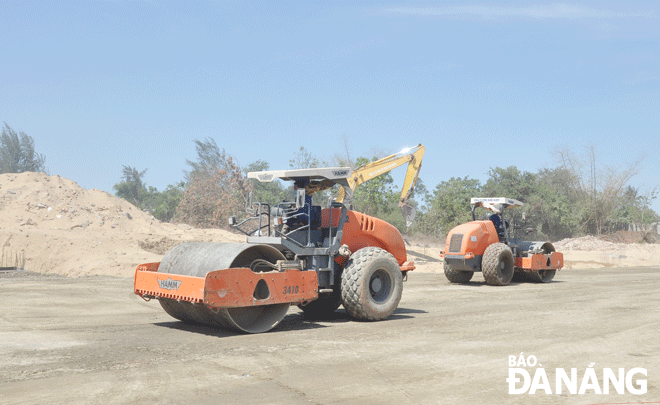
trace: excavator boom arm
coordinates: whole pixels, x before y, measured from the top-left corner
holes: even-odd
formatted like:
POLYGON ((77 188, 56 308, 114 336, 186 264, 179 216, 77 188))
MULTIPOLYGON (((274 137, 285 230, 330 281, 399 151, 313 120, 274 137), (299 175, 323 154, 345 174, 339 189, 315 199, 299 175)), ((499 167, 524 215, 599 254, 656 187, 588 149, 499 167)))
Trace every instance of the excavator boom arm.
POLYGON ((420 144, 415 151, 410 155, 411 159, 408 166, 401 193, 399 205, 405 204, 411 197, 415 187, 421 167, 422 159, 425 151, 424 146, 420 144))
MULTIPOLYGON (((401 193, 399 205, 403 205, 410 199, 416 183, 421 166, 422 160, 425 150, 424 145, 420 144, 412 148, 405 149, 400 152, 367 164, 353 171, 352 175, 347 180, 350 188, 354 190, 361 184, 388 172, 407 163, 408 166, 401 193)), ((339 190, 336 202, 344 203, 345 194, 343 188, 339 190)))

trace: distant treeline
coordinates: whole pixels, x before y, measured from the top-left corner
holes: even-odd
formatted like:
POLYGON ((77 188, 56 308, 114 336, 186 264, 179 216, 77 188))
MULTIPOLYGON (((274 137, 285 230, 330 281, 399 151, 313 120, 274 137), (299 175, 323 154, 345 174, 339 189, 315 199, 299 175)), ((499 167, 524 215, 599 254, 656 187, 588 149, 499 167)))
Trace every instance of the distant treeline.
MULTIPOLYGON (((417 216, 410 229, 406 229, 405 222, 397 206, 400 189, 390 174, 385 174, 359 186, 354 195, 353 209, 389 221, 403 232, 442 238, 453 226, 470 220, 470 197, 511 197, 526 203, 524 207, 511 210, 508 218, 520 220, 524 211, 526 218, 526 227, 535 228, 535 237, 555 240, 589 234, 599 235, 625 229, 632 223, 639 228, 659 220, 659 215, 650 208, 652 200, 656 197, 656 190, 643 192, 629 185, 629 181, 637 173, 638 161, 622 169, 604 169, 597 171, 594 149, 589 149, 585 156, 577 156, 567 151, 556 151, 558 167, 542 169, 535 173, 520 171, 516 166, 491 168, 485 183, 468 177, 447 179, 430 191, 423 182, 423 169, 411 204, 417 207, 417 216), (587 161, 588 167, 583 167, 581 163, 587 161)), ((121 181, 114 186, 117 195, 150 212, 159 220, 185 223, 198 227, 227 228, 227 217, 235 216, 239 218, 247 216, 246 206, 251 194, 252 200, 274 204, 293 198, 293 190, 290 184, 278 182, 262 183, 245 178, 248 171, 269 170, 269 163, 260 159, 242 168, 211 139, 195 140, 198 157, 195 161, 187 161, 190 170, 186 172, 184 181, 168 186, 162 193, 153 187, 147 187, 142 180, 146 171, 124 165, 121 181)), ((312 155, 302 146, 288 163, 292 169, 331 166, 348 166, 354 169, 378 158, 359 157, 355 160, 335 156, 331 162, 325 162, 312 155)), ((315 204, 326 206, 336 192, 332 189, 314 195, 315 204)))
MULTIPOLYGON (((638 171, 639 161, 620 168, 601 168, 593 148, 589 148, 581 157, 568 150, 555 151, 557 167, 542 169, 535 173, 520 171, 516 166, 491 168, 485 183, 468 177, 451 178, 436 185, 432 191, 425 186, 423 168, 411 204, 417 208, 417 217, 409 230, 397 205, 401 185, 395 184, 391 175, 387 173, 359 186, 354 195, 353 208, 391 223, 405 233, 415 233, 441 239, 453 226, 471 220, 469 200, 473 197, 508 197, 522 201, 526 206, 511 211, 508 218, 520 220, 522 213, 526 213, 526 226, 536 229, 536 237, 554 240, 588 234, 599 235, 626 229, 632 225, 637 229, 648 229, 649 224, 658 222, 660 217, 650 208, 658 190, 640 190, 630 185, 630 180, 638 171)), ((198 159, 186 161, 189 168, 183 181, 169 185, 163 192, 146 185, 142 179, 147 171, 124 165, 120 182, 114 185, 116 195, 149 212, 159 220, 185 223, 198 227, 227 228, 228 216, 245 217, 251 209, 246 207, 250 198, 273 205, 286 200, 291 201, 294 193, 291 185, 279 182, 263 183, 247 179, 246 172, 269 170, 269 162, 259 160, 241 168, 229 154, 219 148, 213 139, 194 140, 198 159)), ((5 123, 0 136, 0 173, 45 172, 45 156, 36 152, 33 139, 23 132, 17 132, 5 123)), ((318 159, 301 146, 290 159, 289 166, 293 169, 333 166, 359 167, 378 158, 336 156, 329 162, 318 159)), ((314 194, 314 204, 326 206, 338 190, 331 189, 314 194)))

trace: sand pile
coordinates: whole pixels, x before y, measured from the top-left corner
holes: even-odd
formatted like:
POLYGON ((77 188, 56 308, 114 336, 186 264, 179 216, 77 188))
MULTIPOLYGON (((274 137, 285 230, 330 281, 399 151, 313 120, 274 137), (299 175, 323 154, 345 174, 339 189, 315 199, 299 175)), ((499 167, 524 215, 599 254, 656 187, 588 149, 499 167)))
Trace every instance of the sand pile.
MULTIPOLYGON (((660 244, 634 243, 617 243, 592 236, 584 236, 577 238, 565 239, 558 242, 554 243, 556 250, 564 253, 566 268, 590 268, 615 267, 660 266, 660 244)), ((641 238, 626 238, 630 240, 638 240, 641 238)))
POLYGON ((590 235, 581 237, 564 239, 553 244, 558 251, 593 251, 597 250, 602 251, 614 251, 622 247, 625 244, 616 243, 600 239, 590 235))
POLYGON ((189 226, 163 223, 124 200, 97 189, 86 190, 73 181, 57 176, 49 176, 42 173, 0 174, 0 242, 2 246, 2 266, 24 265, 24 269, 45 273, 54 273, 73 276, 96 274, 119 276, 132 276, 135 266, 140 263, 159 261, 167 250, 179 243, 192 240, 226 242, 242 242, 245 238, 226 231, 194 229, 189 226))

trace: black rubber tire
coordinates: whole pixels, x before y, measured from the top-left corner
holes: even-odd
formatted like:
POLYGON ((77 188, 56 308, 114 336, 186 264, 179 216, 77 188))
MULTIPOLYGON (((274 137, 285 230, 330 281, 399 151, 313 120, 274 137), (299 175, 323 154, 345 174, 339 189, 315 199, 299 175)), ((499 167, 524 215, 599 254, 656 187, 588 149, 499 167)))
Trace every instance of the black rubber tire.
POLYGON ((328 294, 308 303, 305 305, 299 304, 298 307, 303 311, 305 319, 312 320, 321 320, 330 318, 334 312, 338 309, 341 304, 341 293, 338 291, 340 287, 337 287, 335 292, 328 294))
POLYGON ((444 273, 446 277, 450 282, 455 283, 465 284, 469 282, 473 277, 474 273, 473 271, 466 271, 454 270, 449 264, 445 262, 444 265, 444 273))
POLYGON ((515 263, 511 249, 505 243, 494 243, 487 247, 484 253, 482 263, 482 270, 484 278, 487 284, 497 286, 503 286, 509 284, 513 276, 515 263))
POLYGON ((396 260, 389 252, 377 247, 366 247, 357 251, 351 256, 342 274, 341 283, 341 296, 343 305, 349 315, 357 320, 366 321, 378 321, 388 318, 397 308, 402 294, 403 280, 400 268, 396 260))

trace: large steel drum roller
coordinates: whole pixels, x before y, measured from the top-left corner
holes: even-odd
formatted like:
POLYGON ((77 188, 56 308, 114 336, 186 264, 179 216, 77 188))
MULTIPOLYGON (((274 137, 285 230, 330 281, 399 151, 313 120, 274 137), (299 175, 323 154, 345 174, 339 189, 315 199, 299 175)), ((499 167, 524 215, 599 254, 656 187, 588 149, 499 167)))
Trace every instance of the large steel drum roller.
MULTIPOLYGON (((285 260, 283 254, 272 246, 264 245, 225 243, 211 243, 193 242, 180 244, 168 252, 160 263, 158 272, 199 277, 205 277, 208 272, 231 268, 251 268, 255 272, 272 270, 269 266, 259 264, 261 259, 274 264, 278 260, 285 260)), ((181 321, 233 328, 250 333, 259 333, 267 331, 275 326, 286 316, 290 303, 234 308, 209 309, 206 305, 163 298, 159 298, 161 305, 168 314, 181 321)))

